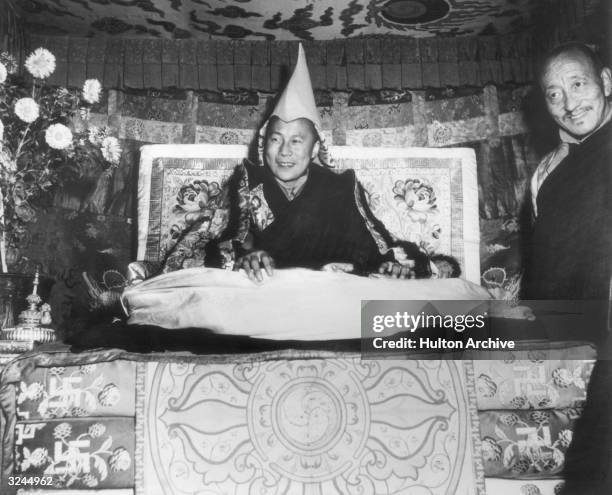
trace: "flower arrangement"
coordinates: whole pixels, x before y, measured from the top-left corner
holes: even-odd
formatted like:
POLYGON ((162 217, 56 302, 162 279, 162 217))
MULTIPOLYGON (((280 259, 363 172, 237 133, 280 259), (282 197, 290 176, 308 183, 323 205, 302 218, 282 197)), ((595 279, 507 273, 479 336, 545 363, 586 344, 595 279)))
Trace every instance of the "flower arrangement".
POLYGON ((8 265, 14 265, 21 255, 20 247, 27 233, 27 224, 36 220, 38 210, 50 205, 55 191, 67 181, 78 179, 87 170, 109 171, 118 166, 122 151, 117 138, 111 135, 109 128, 90 125, 90 112, 93 105, 100 101, 102 89, 100 82, 95 79, 85 80, 81 90, 48 87, 44 81, 55 71, 55 56, 44 48, 38 48, 27 57, 24 65, 32 80, 31 85, 18 75, 18 63, 9 53, 0 53, 0 258, 2 272, 8 272, 8 265))

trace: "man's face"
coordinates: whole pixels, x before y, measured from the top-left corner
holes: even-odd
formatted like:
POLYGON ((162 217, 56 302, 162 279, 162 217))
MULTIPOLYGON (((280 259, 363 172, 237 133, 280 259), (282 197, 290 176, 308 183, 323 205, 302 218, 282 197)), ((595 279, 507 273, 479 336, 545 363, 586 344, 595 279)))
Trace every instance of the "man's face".
POLYGON ((610 95, 612 84, 612 80, 609 69, 605 68, 598 75, 588 59, 582 54, 578 52, 567 52, 559 55, 548 62, 541 81, 548 110, 559 126, 574 136, 580 138, 585 137, 595 130, 604 122, 608 109, 608 103, 606 97, 610 95))
POLYGON ((270 122, 266 138, 264 153, 266 165, 270 168, 274 176, 288 187, 292 187, 298 179, 306 174, 308 166, 315 153, 315 147, 318 142, 313 126, 309 120, 301 118, 286 122, 280 119, 276 118, 270 122))

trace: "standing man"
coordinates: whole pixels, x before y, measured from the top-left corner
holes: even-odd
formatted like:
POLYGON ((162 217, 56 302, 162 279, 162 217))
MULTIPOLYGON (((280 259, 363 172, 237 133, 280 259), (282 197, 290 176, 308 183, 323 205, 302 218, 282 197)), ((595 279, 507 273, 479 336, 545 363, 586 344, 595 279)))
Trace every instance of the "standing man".
MULTIPOLYGON (((610 69, 603 66, 593 51, 585 45, 573 43, 556 48, 545 60, 539 80, 548 111, 559 127, 560 145, 542 160, 532 179, 531 186, 535 220, 529 258, 524 276, 523 299, 584 300, 609 301, 612 263, 612 107, 608 99, 612 91, 612 77, 610 69)), ((573 442, 566 460, 564 495, 601 495, 612 491, 612 361, 600 360, 596 365, 590 383, 585 410, 575 429, 573 442)), ((592 328, 576 328, 576 337, 601 342, 607 335, 606 321, 592 328)))
POLYGON ((548 111, 559 127, 560 145, 542 160, 533 177, 531 184, 535 221, 531 246, 531 255, 524 278, 524 299, 608 299, 612 257, 612 130, 612 108, 608 99, 612 89, 612 76, 609 68, 603 66, 596 56, 586 45, 568 44, 555 49, 546 59, 540 74, 540 82, 548 111))

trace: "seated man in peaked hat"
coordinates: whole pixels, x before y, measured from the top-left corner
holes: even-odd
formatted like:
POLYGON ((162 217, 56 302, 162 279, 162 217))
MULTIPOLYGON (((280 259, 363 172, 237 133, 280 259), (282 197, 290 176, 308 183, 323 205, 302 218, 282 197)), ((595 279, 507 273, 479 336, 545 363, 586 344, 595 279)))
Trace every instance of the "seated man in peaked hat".
POLYGON ((242 188, 247 197, 241 202, 247 207, 242 216, 248 217, 248 229, 243 230, 239 255, 234 268, 244 270, 252 279, 262 281, 264 272, 271 277, 274 268, 301 267, 319 269, 331 263, 345 271, 357 273, 378 273, 400 278, 419 278, 432 276, 428 256, 415 244, 403 241, 400 248, 392 245, 391 237, 380 222, 372 215, 366 202, 364 190, 357 181, 353 170, 347 170, 339 174, 329 170, 333 163, 323 136, 302 46, 300 45, 296 67, 270 118, 261 128, 259 134, 259 164, 245 163, 247 186, 242 188))

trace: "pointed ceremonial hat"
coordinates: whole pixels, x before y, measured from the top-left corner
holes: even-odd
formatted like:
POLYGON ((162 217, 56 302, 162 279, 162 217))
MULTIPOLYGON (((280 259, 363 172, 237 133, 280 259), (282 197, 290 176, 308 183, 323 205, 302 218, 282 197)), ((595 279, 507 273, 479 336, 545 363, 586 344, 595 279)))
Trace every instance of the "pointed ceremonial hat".
POLYGON ((320 130, 321 126, 320 117, 316 105, 309 72, 303 47, 299 42, 298 54, 297 61, 291 77, 278 101, 272 114, 287 122, 300 118, 305 118, 311 120, 320 130))
MULTIPOLYGON (((297 60, 293 72, 270 117, 275 116, 286 122, 301 118, 309 119, 313 124, 319 139, 319 151, 317 157, 320 164, 330 167, 334 167, 334 162, 322 131, 321 120, 316 105, 309 72, 303 47, 299 42, 297 60)), ((263 156, 268 119, 260 129, 258 143, 259 164, 264 165, 263 156)))

